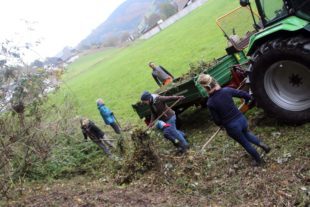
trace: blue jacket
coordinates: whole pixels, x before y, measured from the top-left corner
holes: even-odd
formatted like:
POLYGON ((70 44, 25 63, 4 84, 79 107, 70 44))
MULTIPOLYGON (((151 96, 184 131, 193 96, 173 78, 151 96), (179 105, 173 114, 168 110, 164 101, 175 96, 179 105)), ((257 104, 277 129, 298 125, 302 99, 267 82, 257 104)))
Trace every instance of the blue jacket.
POLYGON ((212 117, 214 122, 218 125, 222 125, 225 127, 226 124, 233 120, 242 116, 242 114, 235 105, 233 100, 233 96, 234 97, 244 98, 246 103, 251 100, 251 96, 246 92, 239 90, 238 90, 231 88, 225 87, 211 94, 210 95, 208 99, 207 105, 212 117))
POLYGON ((105 123, 105 124, 109 125, 115 122, 115 119, 113 114, 112 111, 103 104, 98 104, 98 110, 99 110, 102 117, 105 123))

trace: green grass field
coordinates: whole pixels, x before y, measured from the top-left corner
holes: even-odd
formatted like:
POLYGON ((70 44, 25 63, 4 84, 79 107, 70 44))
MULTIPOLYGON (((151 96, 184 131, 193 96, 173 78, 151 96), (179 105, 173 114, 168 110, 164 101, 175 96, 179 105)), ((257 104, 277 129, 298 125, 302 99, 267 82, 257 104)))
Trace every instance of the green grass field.
POLYGON ((64 94, 71 93, 77 98, 80 109, 80 115, 86 116, 94 120, 100 120, 95 102, 98 97, 102 97, 106 103, 115 113, 118 118, 123 122, 132 121, 137 122, 139 119, 132 109, 131 105, 139 100, 140 94, 145 90, 154 91, 157 86, 151 75, 151 70, 147 65, 149 61, 153 61, 167 68, 176 77, 181 75, 187 71, 190 63, 201 59, 208 60, 224 55, 227 42, 221 31, 216 25, 215 20, 217 18, 238 6, 238 1, 234 0, 209 0, 207 3, 173 25, 148 40, 142 41, 137 41, 132 45, 125 48, 111 50, 100 52, 82 57, 70 66, 64 78, 64 83, 61 91, 56 95, 56 99, 61 100, 64 94))

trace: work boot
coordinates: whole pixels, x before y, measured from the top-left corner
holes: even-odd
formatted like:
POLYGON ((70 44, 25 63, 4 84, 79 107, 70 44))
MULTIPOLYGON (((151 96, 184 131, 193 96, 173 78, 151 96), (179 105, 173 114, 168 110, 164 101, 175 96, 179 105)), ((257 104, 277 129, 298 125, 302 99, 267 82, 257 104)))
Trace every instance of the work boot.
POLYGON ((251 163, 252 166, 254 167, 258 167, 262 165, 263 163, 264 162, 260 161, 253 160, 251 163))
POLYGON ((269 146, 262 142, 260 142, 259 146, 264 150, 267 155, 270 151, 271 149, 269 146))

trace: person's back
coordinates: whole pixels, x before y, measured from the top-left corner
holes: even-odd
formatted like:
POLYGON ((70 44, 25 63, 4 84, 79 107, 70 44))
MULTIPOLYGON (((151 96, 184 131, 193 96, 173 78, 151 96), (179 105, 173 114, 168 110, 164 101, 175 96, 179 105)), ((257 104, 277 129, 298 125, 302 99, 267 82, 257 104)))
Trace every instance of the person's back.
POLYGON ((164 121, 168 121, 171 117, 175 115, 175 113, 172 109, 167 106, 166 102, 170 101, 174 101, 178 99, 180 97, 176 96, 161 96, 157 95, 151 103, 150 106, 151 111, 152 115, 152 120, 154 120, 163 113, 165 114, 160 118, 160 119, 164 121))
POLYGON ((207 104, 208 108, 212 110, 215 110, 219 116, 220 121, 221 119, 221 124, 223 124, 224 125, 232 120, 242 116, 242 114, 235 105, 233 99, 233 97, 237 97, 246 98, 249 100, 252 98, 245 92, 226 87, 220 89, 216 91, 212 94, 210 94, 207 104))
POLYGON ((172 82, 174 77, 173 76, 172 74, 168 72, 165 68, 161 66, 156 66, 152 61, 151 63, 150 61, 149 66, 152 70, 152 75, 154 79, 159 86, 166 85, 172 82))
POLYGON ((225 128, 228 135, 240 144, 255 160, 254 165, 260 165, 262 161, 259 154, 256 150, 251 144, 261 147, 267 154, 270 150, 270 147, 264 143, 258 138, 249 131, 247 122, 246 118, 238 109, 234 104, 233 97, 237 97, 245 99, 245 104, 251 100, 251 96, 246 92, 230 88, 221 88, 220 86, 214 78, 207 74, 200 74, 198 80, 198 81, 205 89, 209 96, 207 104, 212 117, 215 123, 220 126, 225 128))
POLYGON ((101 148, 102 148, 105 153, 110 156, 111 154, 109 148, 109 147, 113 147, 113 146, 109 141, 105 140, 105 134, 100 128, 95 125, 95 123, 86 118, 82 118, 80 121, 81 125, 81 129, 84 136, 86 142, 88 137, 101 148))
POLYGON ((98 109, 104 121, 107 125, 109 125, 114 122, 114 117, 113 119, 112 112, 103 104, 98 104, 98 109))
POLYGON ((89 120, 88 123, 89 124, 82 125, 81 128, 83 132, 83 133, 87 134, 88 137, 94 141, 96 141, 103 138, 105 134, 102 130, 95 125, 94 122, 93 122, 89 120))
POLYGON ((152 75, 157 77, 160 81, 162 83, 164 83, 165 80, 170 78, 170 76, 163 70, 161 66, 156 66, 154 70, 153 68, 152 75))

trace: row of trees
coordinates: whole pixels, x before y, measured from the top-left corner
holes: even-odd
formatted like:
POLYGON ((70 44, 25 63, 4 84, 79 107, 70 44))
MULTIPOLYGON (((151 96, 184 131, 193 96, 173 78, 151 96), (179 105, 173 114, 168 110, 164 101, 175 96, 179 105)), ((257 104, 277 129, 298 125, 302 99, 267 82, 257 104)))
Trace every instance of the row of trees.
POLYGON ((154 27, 157 23, 157 22, 161 20, 165 20, 167 19, 171 16, 177 13, 178 12, 178 8, 169 3, 162 3, 158 5, 158 9, 154 12, 149 15, 150 16, 145 16, 145 18, 144 20, 148 27, 150 28, 154 27))
MULTIPOLYGON (((143 21, 146 27, 147 28, 151 28, 157 25, 158 21, 163 20, 165 20, 171 16, 178 12, 178 9, 173 5, 169 3, 162 3, 158 5, 157 6, 154 12, 149 15, 145 16, 143 21)), ((105 38, 105 39, 102 44, 103 47, 115 47, 121 45, 125 42, 128 41, 131 35, 129 32, 122 32, 121 34, 117 35, 111 35, 105 38)))

